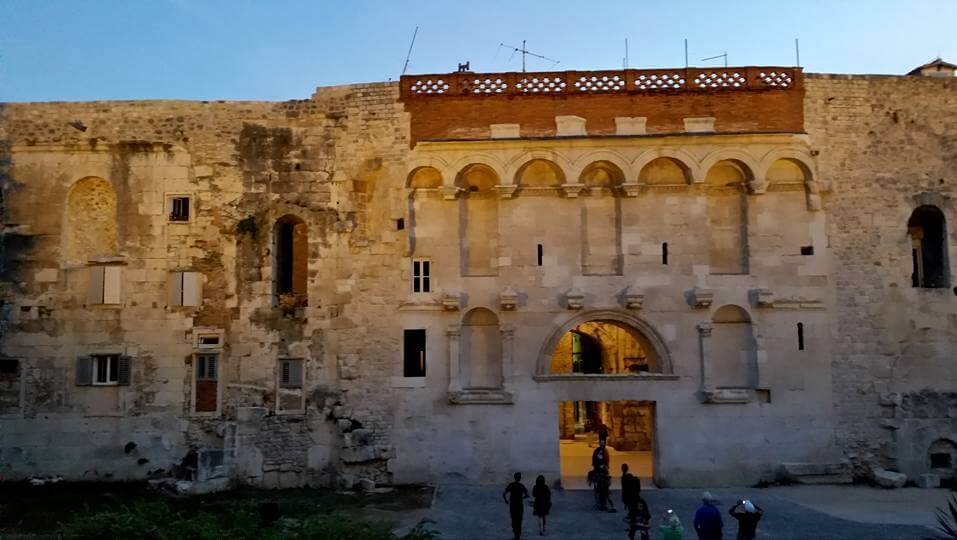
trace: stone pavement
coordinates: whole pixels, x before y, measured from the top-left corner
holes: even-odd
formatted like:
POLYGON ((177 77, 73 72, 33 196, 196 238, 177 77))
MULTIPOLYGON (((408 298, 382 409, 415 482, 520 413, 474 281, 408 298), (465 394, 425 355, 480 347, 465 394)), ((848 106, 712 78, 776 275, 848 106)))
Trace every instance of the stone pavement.
MULTIPOLYGON (((933 529, 915 523, 933 524, 934 505, 946 498, 946 493, 936 490, 896 490, 894 495, 867 487, 820 486, 805 492, 803 487, 788 487, 764 489, 748 488, 719 488, 710 490, 721 502, 720 507, 725 517, 725 538, 735 538, 737 524, 727 513, 728 507, 741 497, 751 499, 764 508, 765 516, 759 526, 758 539, 879 539, 883 540, 936 538, 933 529), (891 506, 899 511, 887 515, 889 523, 876 523, 871 521, 891 506), (877 511, 869 510, 867 492, 875 492, 880 499, 877 511), (795 501, 815 501, 830 512, 824 513, 795 501)), ((443 539, 511 539, 511 532, 507 506, 500 497, 502 488, 489 486, 443 485, 438 487, 430 516, 443 539)), ((619 510, 616 514, 594 511, 592 493, 587 491, 562 491, 553 489, 553 507, 549 520, 548 539, 626 539, 623 511, 620 506, 620 491, 612 493, 619 510)), ((685 528, 685 538, 695 538, 692 522, 702 489, 657 489, 642 493, 652 510, 654 538, 658 538, 657 528, 665 511, 670 508, 677 512, 685 528)), ((539 538, 535 519, 529 506, 525 513, 523 538, 539 538)))

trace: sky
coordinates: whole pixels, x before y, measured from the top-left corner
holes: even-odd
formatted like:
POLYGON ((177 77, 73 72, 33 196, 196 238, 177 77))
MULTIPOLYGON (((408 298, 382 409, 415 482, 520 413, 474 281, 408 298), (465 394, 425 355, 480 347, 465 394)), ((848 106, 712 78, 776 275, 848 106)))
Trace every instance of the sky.
POLYGON ((277 100, 308 98, 317 86, 398 79, 414 32, 419 27, 408 66, 408 74, 453 72, 459 62, 469 61, 476 72, 521 71, 521 58, 499 44, 519 45, 526 39, 526 50, 558 60, 558 64, 528 56, 528 70, 616 69, 623 66, 627 38, 631 68, 683 67, 685 37, 691 66, 722 66, 723 60, 701 60, 727 52, 729 65, 795 65, 795 38, 799 39, 801 65, 810 72, 902 74, 938 56, 957 64, 957 0, 731 0, 501 1, 497 0, 391 1, 337 0, 0 0, 0 101, 69 101, 115 99, 232 99, 277 100))

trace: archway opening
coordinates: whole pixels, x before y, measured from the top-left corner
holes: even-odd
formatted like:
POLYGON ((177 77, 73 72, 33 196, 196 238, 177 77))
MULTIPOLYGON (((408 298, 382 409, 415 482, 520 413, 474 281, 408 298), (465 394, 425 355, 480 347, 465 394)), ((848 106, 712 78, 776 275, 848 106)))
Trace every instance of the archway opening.
POLYGON ((945 217, 939 208, 929 205, 923 205, 914 210, 908 221, 908 233, 911 241, 912 275, 912 286, 922 288, 949 288, 948 256, 947 258, 945 217))
POLYGON ((655 403, 650 401, 630 400, 609 401, 562 401, 558 402, 559 426, 559 444, 561 481, 563 489, 590 489, 587 478, 594 465, 593 459, 604 438, 607 453, 608 471, 612 478, 612 489, 620 489, 621 464, 628 464, 630 472, 641 479, 642 487, 653 487, 655 434, 655 403))
POLYGON ((652 346, 641 332, 619 321, 605 320, 595 320, 579 324, 564 334, 559 341, 552 354, 549 372, 555 374, 588 374, 631 375, 646 372, 656 373, 661 371, 659 363, 652 346))
POLYGON ((97 177, 87 177, 76 182, 71 188, 67 197, 67 208, 66 221, 64 225, 65 257, 69 263, 86 263, 92 258, 108 255, 115 255, 118 248, 118 224, 117 195, 112 185, 108 180, 97 177))
POLYGON ((684 164, 674 159, 665 157, 659 157, 646 164, 641 170, 639 174, 639 182, 649 185, 678 185, 690 183, 690 172, 684 164))

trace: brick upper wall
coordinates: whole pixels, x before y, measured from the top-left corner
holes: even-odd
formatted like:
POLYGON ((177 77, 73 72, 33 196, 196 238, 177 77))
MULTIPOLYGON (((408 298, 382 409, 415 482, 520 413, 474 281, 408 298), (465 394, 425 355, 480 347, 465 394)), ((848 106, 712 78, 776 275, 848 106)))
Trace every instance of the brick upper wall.
POLYGON ((455 73, 451 74, 403 76, 400 83, 400 98, 411 117, 411 144, 424 140, 465 140, 490 138, 489 124, 520 124, 521 137, 550 137, 556 134, 555 116, 572 115, 585 118, 588 135, 614 135, 616 131, 615 117, 646 117, 648 134, 679 133, 684 131, 684 119, 691 117, 715 117, 715 131, 722 133, 804 133, 804 96, 803 73, 799 68, 747 67, 717 69, 627 70, 596 72, 514 73, 494 74, 455 73), (783 74, 785 85, 777 86, 783 74), (561 85, 556 92, 555 81, 561 85))

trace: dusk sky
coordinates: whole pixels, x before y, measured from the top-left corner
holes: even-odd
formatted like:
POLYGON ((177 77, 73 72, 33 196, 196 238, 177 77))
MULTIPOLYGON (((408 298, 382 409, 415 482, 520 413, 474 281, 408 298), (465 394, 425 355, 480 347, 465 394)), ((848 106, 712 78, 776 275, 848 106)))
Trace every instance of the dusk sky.
POLYGON ((438 73, 454 71, 458 62, 470 61, 473 71, 520 71, 522 58, 499 46, 500 42, 519 46, 524 38, 530 51, 559 60, 559 65, 529 57, 528 70, 606 69, 622 67, 626 37, 629 43, 631 68, 684 66, 683 38, 688 38, 690 65, 721 66, 722 60, 700 61, 727 51, 729 65, 795 65, 794 39, 799 37, 801 65, 811 72, 902 74, 938 56, 957 63, 957 0, 754 1, 629 1, 597 2, 439 1, 433 2, 185 0, 86 1, 0 0, 0 101, 92 100, 97 99, 237 99, 278 100, 309 97, 316 86, 396 79, 400 74, 414 29, 419 26, 408 73, 438 73))

